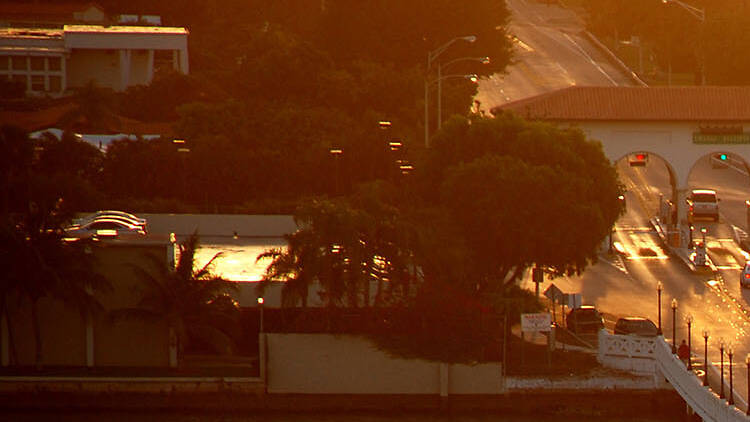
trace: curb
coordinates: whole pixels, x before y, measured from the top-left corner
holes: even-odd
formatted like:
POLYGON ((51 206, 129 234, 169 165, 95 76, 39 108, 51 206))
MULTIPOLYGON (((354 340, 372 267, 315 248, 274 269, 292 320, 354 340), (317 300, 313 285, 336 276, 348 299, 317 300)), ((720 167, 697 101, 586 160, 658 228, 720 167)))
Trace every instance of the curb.
POLYGON ((588 30, 584 30, 583 33, 587 39, 591 42, 614 62, 620 67, 622 71, 626 73, 633 81, 633 82, 642 87, 649 87, 646 83, 638 77, 638 75, 634 72, 626 65, 607 47, 592 34, 588 30))

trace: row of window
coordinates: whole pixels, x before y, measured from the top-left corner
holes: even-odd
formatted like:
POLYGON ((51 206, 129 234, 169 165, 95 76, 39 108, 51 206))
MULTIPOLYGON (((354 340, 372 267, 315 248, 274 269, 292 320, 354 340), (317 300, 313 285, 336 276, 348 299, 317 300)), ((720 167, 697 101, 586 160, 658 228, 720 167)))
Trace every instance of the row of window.
POLYGON ((58 75, 36 75, 22 74, 4 75, 0 72, 0 78, 6 78, 11 81, 23 84, 27 90, 39 92, 58 92, 62 91, 62 77, 58 75))
POLYGON ((0 56, 0 72, 5 71, 30 71, 34 72, 55 71, 61 71, 61 57, 26 56, 0 56))
POLYGON ((58 92, 62 91, 62 57, 26 56, 0 56, 0 77, 4 77, 12 81, 23 84, 28 91, 45 92, 58 92))

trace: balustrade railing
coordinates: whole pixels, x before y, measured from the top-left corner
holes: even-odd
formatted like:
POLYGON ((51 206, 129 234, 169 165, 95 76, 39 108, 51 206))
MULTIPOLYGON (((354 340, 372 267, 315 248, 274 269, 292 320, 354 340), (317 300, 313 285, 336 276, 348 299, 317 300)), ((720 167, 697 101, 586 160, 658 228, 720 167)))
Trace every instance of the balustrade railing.
MULTIPOLYGON (((655 388, 666 386, 661 381, 665 381, 675 389, 688 404, 704 421, 727 422, 750 422, 749 418, 742 409, 747 409, 746 399, 735 394, 735 405, 729 405, 726 399, 722 399, 711 388, 702 385, 702 379, 693 371, 689 371, 686 366, 671 350, 671 345, 666 342, 662 336, 648 338, 632 336, 614 335, 602 330, 599 335, 598 360, 602 365, 628 371, 640 375, 654 374, 655 388)), ((709 385, 718 385, 722 375, 716 367, 709 363, 708 367, 709 377, 709 385)))

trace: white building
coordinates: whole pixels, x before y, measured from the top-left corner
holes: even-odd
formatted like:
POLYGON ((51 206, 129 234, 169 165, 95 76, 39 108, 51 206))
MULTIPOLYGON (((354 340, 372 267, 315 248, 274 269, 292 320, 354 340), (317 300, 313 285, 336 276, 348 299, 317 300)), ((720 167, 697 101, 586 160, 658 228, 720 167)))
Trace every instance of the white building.
POLYGON ((38 28, 0 28, 0 78, 25 84, 27 92, 33 94, 62 95, 68 91, 81 87, 93 80, 97 86, 121 91, 131 86, 150 83, 157 72, 168 69, 188 74, 187 29, 175 27, 139 26, 65 25, 61 28, 48 29, 38 28))

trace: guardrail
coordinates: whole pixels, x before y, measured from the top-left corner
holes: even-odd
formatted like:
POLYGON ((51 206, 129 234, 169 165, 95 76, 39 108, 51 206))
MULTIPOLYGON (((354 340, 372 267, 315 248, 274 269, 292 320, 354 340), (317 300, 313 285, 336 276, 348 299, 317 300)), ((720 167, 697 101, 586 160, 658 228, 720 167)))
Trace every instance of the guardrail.
MULTIPOLYGON (((688 371, 684 363, 673 354, 670 346, 662 336, 646 338, 632 336, 614 335, 602 330, 599 334, 599 349, 598 360, 605 366, 629 371, 639 375, 654 374, 655 388, 664 388, 668 386, 661 381, 666 380, 680 395, 686 402, 704 421, 723 422, 750 422, 750 418, 740 408, 747 408, 746 400, 736 394, 732 395, 737 405, 729 405, 726 399, 721 398, 710 387, 704 386, 701 378, 692 371, 688 371)), ((709 385, 715 385, 721 381, 720 371, 713 365, 708 364, 709 385)))

